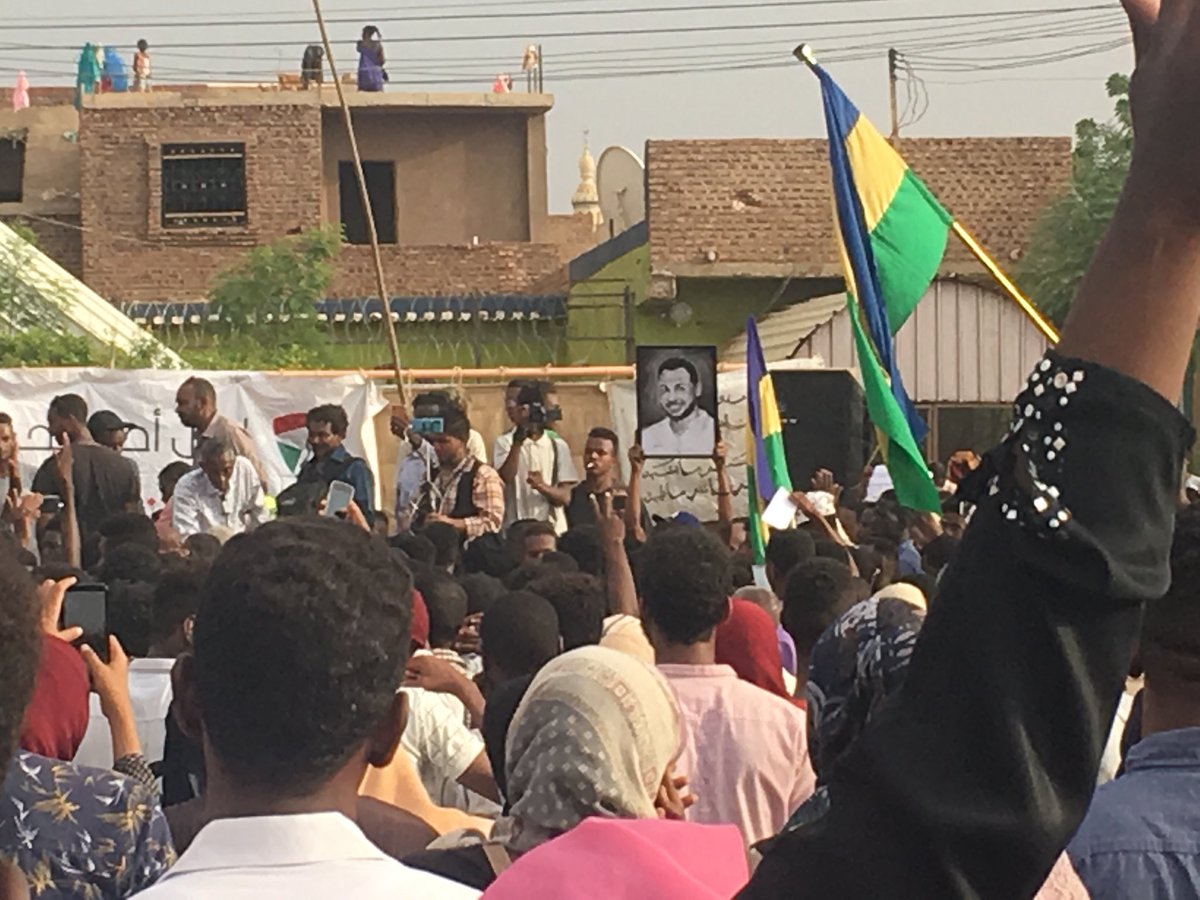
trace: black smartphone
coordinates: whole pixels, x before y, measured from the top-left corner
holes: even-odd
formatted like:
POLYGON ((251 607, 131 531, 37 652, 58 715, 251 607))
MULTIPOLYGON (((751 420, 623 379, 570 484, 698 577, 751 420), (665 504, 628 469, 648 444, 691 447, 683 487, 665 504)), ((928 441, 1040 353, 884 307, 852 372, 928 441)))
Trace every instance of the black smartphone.
POLYGON ((614 495, 612 501, 612 507, 615 512, 622 513, 627 509, 627 495, 614 495))
POLYGON ((44 495, 40 509, 41 515, 55 515, 62 511, 63 507, 63 503, 61 497, 56 495, 44 495))
POLYGON ((104 662, 108 662, 107 586, 102 584, 77 584, 68 589, 64 601, 62 615, 62 624, 63 628, 80 627, 84 633, 76 644, 88 644, 104 662))

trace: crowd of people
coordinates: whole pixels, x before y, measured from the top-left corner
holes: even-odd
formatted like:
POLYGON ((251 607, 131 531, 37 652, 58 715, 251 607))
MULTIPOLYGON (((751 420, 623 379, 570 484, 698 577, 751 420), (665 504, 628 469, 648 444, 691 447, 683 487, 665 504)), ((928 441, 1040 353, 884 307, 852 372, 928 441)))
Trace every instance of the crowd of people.
POLYGON ((1058 345, 1035 368, 999 447, 933 467, 946 504, 940 516, 903 509, 889 492, 867 501, 874 470, 843 486, 822 470, 793 499, 801 512, 794 527, 770 532, 764 567, 753 566, 751 521, 734 519, 723 445, 715 452, 718 520, 649 517, 640 499, 641 451, 600 426, 588 434, 582 478, 554 426, 562 414, 548 385, 514 381, 506 401, 512 428, 487 450, 455 394, 428 390, 392 418, 404 440, 391 515, 375 507, 374 473, 347 449, 346 410, 320 405, 307 414, 311 458, 273 504, 252 437, 218 410, 212 384, 192 377, 178 389, 177 415, 194 432, 195 456, 160 473, 166 506, 147 517, 135 467, 120 451, 128 424, 68 393, 51 402, 46 423, 61 448, 35 470, 22 459, 11 419, 0 415, 0 455, 6 498, 0 540, 0 752, 7 765, 0 801, 0 898, 242 897, 485 898, 1179 898, 1200 896, 1200 857, 1194 835, 1200 752, 1200 506, 1181 487, 1194 432, 1176 408, 1200 315, 1200 182, 1189 157, 1200 93, 1200 16, 1190 4, 1127 0, 1140 59, 1132 96, 1138 133, 1132 176, 1058 345))

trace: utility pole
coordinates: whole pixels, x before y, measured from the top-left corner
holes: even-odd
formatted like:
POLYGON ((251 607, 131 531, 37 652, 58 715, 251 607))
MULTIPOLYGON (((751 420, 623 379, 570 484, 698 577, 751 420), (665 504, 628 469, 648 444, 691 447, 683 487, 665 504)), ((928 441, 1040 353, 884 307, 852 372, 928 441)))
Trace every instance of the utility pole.
POLYGON ((894 142, 900 137, 900 126, 898 115, 897 85, 898 81, 898 63, 899 53, 893 48, 888 50, 889 84, 889 90, 891 125, 890 140, 894 142))

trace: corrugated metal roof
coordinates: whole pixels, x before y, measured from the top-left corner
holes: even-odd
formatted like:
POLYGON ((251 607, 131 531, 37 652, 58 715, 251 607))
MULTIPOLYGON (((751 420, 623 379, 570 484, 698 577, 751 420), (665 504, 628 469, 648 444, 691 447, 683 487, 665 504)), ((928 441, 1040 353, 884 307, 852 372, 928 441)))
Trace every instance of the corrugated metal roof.
MULTIPOLYGON (((830 321, 837 312, 845 308, 846 300, 844 294, 820 297, 796 304, 768 315, 757 323, 766 361, 770 363, 792 358, 801 343, 822 325, 830 321)), ((720 355, 721 361, 732 362, 745 362, 746 350, 746 335, 744 331, 724 347, 720 355)))
MULTIPOLYGON (((990 288, 968 283, 944 280, 933 284, 895 340, 902 378, 910 397, 916 402, 1008 404, 1022 389, 1026 379, 1048 347, 1048 341, 1011 299, 990 288)), ((799 348, 796 356, 820 358, 831 368, 857 368, 857 362, 850 322, 843 311, 812 331, 799 348)))

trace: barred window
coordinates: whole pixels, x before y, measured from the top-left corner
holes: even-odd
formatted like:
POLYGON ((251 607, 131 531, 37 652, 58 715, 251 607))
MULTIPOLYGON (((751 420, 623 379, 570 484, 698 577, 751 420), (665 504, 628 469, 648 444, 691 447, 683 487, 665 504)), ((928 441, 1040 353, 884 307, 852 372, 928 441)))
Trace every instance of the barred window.
POLYGON ((246 224, 245 143, 207 143, 203 144, 167 144, 162 147, 162 224, 164 228, 237 226, 246 224))

